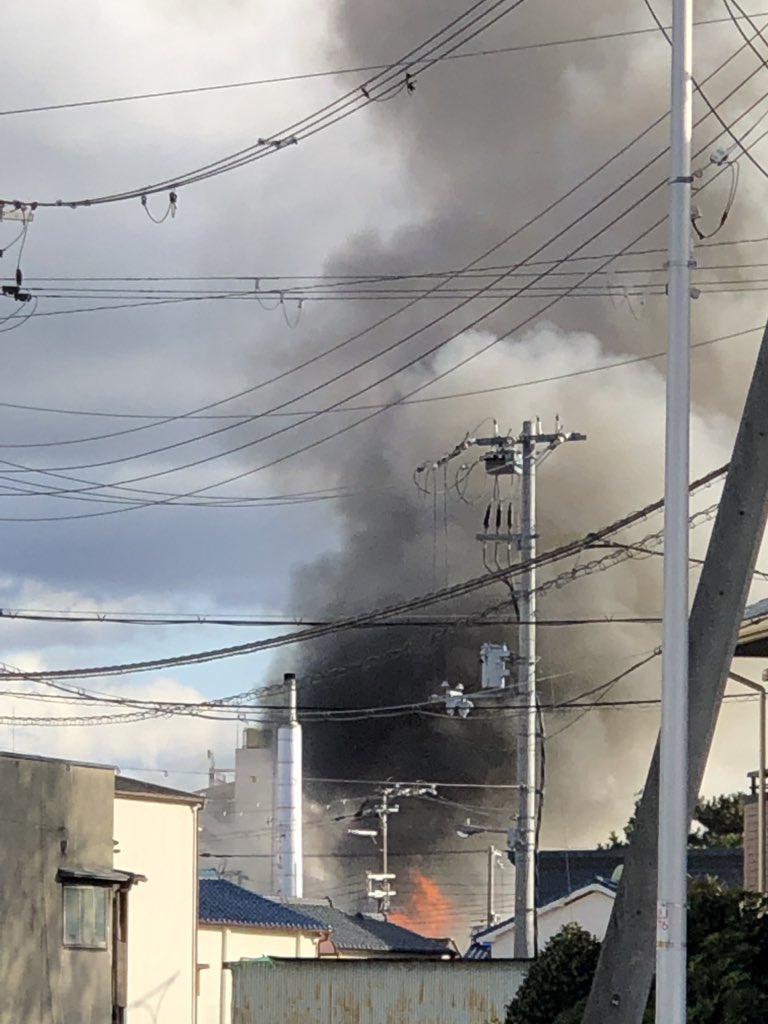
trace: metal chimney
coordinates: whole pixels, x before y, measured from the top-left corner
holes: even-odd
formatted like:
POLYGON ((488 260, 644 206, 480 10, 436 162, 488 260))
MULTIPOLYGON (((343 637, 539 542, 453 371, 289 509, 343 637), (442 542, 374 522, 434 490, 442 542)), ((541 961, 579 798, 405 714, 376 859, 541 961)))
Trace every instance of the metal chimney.
POLYGON ((287 693, 288 717, 279 726, 276 733, 273 820, 272 890, 275 895, 292 898, 301 898, 303 893, 302 774, 302 729, 297 720, 297 688, 295 674, 286 672, 284 680, 287 693))

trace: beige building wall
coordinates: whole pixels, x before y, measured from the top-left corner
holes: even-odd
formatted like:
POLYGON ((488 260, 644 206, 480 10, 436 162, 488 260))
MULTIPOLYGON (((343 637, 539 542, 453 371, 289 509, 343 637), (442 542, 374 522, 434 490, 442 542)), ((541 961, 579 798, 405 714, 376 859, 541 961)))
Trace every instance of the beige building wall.
POLYGON ((0 1024, 60 1024, 65 1021, 100 1024, 111 1020, 112 1004, 111 950, 70 948, 63 945, 63 888, 57 880, 58 869, 76 868, 103 869, 112 867, 113 801, 113 771, 109 768, 0 753, 0 946, 0 1024))
POLYGON ((129 897, 128 942, 127 1024, 194 1024, 196 981, 196 939, 198 900, 197 867, 197 805, 149 796, 116 792, 114 802, 115 867, 143 874, 148 881, 136 884, 129 897))
POLYGON ((223 968, 223 964, 243 959, 255 959, 261 957, 316 958, 320 935, 290 930, 242 928, 219 925, 200 925, 198 943, 199 983, 197 1024, 229 1024, 231 1016, 231 972, 223 968))

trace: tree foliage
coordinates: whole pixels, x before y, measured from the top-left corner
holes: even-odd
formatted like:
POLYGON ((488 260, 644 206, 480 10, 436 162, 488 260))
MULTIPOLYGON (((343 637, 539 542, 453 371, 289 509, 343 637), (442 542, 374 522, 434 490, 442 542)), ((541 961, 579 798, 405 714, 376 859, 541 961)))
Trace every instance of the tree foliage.
POLYGON ((574 1004, 587 997, 598 959, 600 943, 577 925, 569 924, 553 937, 537 959, 532 963, 527 976, 507 1010, 506 1024, 566 1024, 562 1014, 572 1012, 574 1004))
MULTIPOLYGON (((743 844, 743 817, 745 796, 741 793, 734 793, 706 799, 701 796, 696 805, 694 816, 694 827, 689 836, 689 846, 700 848, 723 847, 737 847, 743 844)), ((599 848, 609 849, 627 846, 634 831, 638 802, 636 802, 634 810, 623 830, 623 837, 612 831, 606 844, 602 844, 599 848)))
MULTIPOLYGON (((768 897, 724 886, 719 880, 708 878, 693 882, 689 892, 688 933, 688 1024, 764 1024, 768 1015, 768 897)), ((507 1010, 506 1024, 580 1024, 590 985, 596 967, 599 949, 597 941, 575 925, 568 925, 555 936, 532 965, 529 974, 507 1010)), ((644 1020, 654 1021, 653 1007, 649 1006, 644 1020)))

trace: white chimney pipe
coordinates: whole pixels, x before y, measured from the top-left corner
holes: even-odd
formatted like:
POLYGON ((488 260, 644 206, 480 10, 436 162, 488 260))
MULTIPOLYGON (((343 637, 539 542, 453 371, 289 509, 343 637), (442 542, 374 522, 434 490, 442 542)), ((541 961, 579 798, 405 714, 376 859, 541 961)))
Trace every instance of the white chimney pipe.
POLYGON ((302 775, 302 729, 297 720, 297 699, 296 678, 291 672, 283 676, 288 692, 288 720, 279 726, 276 736, 275 757, 273 824, 272 888, 274 895, 300 899, 303 895, 302 775))

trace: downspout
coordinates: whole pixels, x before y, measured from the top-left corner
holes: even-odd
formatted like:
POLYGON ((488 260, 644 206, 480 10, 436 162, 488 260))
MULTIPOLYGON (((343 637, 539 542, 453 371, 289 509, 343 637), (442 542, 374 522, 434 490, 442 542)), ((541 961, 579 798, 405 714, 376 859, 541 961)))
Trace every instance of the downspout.
POLYGON ((192 965, 192 1024, 197 1024, 198 1012, 198 992, 199 988, 198 953, 199 907, 199 884, 198 875, 199 853, 199 805, 195 805, 191 808, 193 817, 193 862, 192 866, 193 876, 193 924, 192 965))
POLYGON ((225 925, 222 934, 220 975, 220 997, 219 1024, 227 1024, 226 1003, 226 969, 225 965, 228 959, 227 952, 227 944, 228 930, 225 925))

